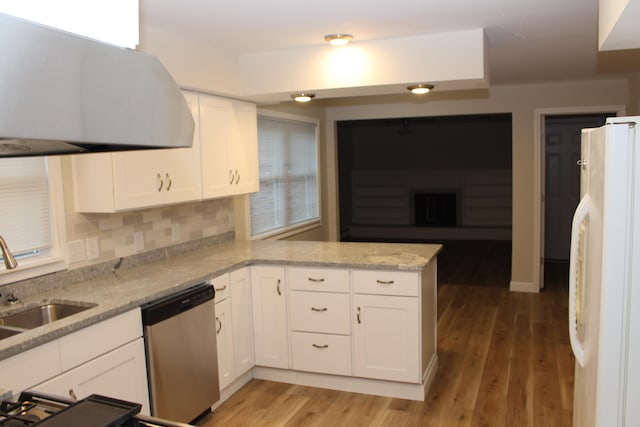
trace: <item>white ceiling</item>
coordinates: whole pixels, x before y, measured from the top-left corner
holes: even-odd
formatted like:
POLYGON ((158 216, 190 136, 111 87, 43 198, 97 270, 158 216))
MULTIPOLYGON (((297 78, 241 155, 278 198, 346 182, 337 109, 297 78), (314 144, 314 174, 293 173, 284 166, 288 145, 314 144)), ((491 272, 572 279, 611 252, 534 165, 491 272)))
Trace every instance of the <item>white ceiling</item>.
POLYGON ((243 54, 322 45, 324 34, 343 32, 354 35, 354 41, 384 39, 478 28, 484 28, 488 42, 489 60, 489 76, 491 84, 501 84, 593 78, 599 76, 597 69, 620 69, 613 66, 602 66, 602 61, 614 61, 615 55, 597 59, 597 0, 335 0, 140 0, 140 20, 142 25, 212 44, 239 55, 243 54))

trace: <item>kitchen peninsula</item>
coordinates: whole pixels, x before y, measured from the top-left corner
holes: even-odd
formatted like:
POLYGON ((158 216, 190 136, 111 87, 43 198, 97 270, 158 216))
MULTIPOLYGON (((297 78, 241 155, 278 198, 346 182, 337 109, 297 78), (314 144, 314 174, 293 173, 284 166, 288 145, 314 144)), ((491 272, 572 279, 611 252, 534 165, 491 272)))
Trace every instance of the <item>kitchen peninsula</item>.
MULTIPOLYGON (((91 307, 80 313, 0 340, 0 386, 16 392, 48 382, 73 366, 59 366, 25 377, 11 371, 12 367, 45 361, 50 365, 53 352, 64 353, 63 340, 85 332, 85 339, 99 340, 105 337, 86 332, 126 315, 138 319, 140 305, 204 282, 211 282, 216 288, 216 313, 219 334, 224 327, 222 313, 232 320, 232 335, 223 340, 218 336, 218 361, 223 401, 252 378, 257 378, 357 392, 423 400, 437 367, 436 342, 436 281, 437 257, 442 245, 269 241, 230 241, 212 244, 205 241, 199 244, 192 243, 178 250, 160 249, 109 265, 106 273, 67 284, 62 279, 43 287, 25 283, 9 285, 0 289, 1 293, 12 292, 23 301, 20 307, 0 306, 0 318, 28 307, 50 302, 71 302, 91 307), (239 272, 244 279, 245 290, 236 296, 233 289, 241 289, 234 279, 239 272), (249 356, 240 364, 241 349, 249 356), (224 368, 224 362, 230 365, 230 373, 224 368), (240 329, 235 322, 244 322, 240 329)), ((122 335, 124 330, 109 326, 109 332, 122 335)), ((141 335, 137 331, 130 336, 139 340, 141 335)), ((84 340, 85 348, 92 344, 84 340)), ((97 354, 86 357, 91 361, 97 354)))

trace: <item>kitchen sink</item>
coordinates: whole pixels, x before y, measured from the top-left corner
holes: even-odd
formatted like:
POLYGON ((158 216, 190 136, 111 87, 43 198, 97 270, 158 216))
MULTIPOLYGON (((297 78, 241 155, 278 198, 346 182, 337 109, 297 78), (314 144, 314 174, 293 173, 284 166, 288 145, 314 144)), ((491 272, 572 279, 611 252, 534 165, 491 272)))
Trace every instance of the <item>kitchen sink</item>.
POLYGON ((28 308, 13 314, 0 318, 0 327, 5 326, 23 329, 32 329, 70 316, 81 312, 96 306, 96 304, 76 303, 46 303, 35 307, 28 308))
POLYGON ((0 328, 0 340, 6 338, 7 338, 20 333, 20 331, 14 330, 5 329, 1 327, 0 328))

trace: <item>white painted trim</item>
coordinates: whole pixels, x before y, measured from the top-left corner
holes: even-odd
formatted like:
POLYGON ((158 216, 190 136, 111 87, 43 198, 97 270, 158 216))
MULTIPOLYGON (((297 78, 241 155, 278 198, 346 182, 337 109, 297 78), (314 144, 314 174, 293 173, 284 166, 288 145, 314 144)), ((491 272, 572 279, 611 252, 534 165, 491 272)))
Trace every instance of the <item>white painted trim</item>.
MULTIPOLYGON (((534 247, 533 254, 533 281, 532 285, 540 289, 543 287, 543 279, 540 275, 540 261, 543 257, 544 245, 544 232, 542 224, 542 205, 543 193, 542 195, 544 173, 542 160, 545 147, 544 140, 544 117, 554 115, 581 114, 596 114, 611 111, 615 111, 619 117, 626 115, 626 107, 623 105, 605 105, 603 106, 587 106, 565 107, 538 109, 534 110, 534 178, 533 205, 534 213, 533 224, 534 228, 533 232, 535 236, 533 240, 534 247)), ((521 286, 525 282, 511 282, 510 289, 513 291, 521 286)), ((526 292, 538 292, 538 290, 534 291, 525 291, 526 292)))
POLYGON ((540 291, 540 285, 536 282, 524 282, 510 281, 510 292, 518 292, 539 293, 540 291))
MULTIPOLYGON (((426 393, 426 388, 424 384, 396 382, 352 377, 312 373, 255 366, 253 369, 253 378, 298 385, 342 391, 421 401, 424 401, 426 393)), ((433 369, 434 375, 435 377, 435 369, 433 369)))

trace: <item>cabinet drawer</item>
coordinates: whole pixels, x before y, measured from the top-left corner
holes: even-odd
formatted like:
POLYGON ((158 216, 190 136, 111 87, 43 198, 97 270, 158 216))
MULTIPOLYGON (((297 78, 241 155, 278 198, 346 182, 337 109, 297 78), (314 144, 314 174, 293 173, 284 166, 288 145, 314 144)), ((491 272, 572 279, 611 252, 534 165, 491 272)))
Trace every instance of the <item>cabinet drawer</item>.
POLYGON ((349 270, 321 268, 291 267, 288 270, 288 284, 291 289, 310 291, 333 292, 349 292, 349 270))
POLYGON ((62 367, 65 371, 132 341, 142 336, 141 310, 137 308, 109 319, 59 338, 60 348, 60 356, 62 367))
POLYGON ((209 281, 211 285, 215 287, 215 301, 219 302, 229 297, 230 293, 230 285, 229 274, 224 274, 215 278, 214 278, 209 281))
POLYGON ((337 294, 314 292, 309 292, 291 291, 289 301, 291 325, 291 329, 297 331, 318 332, 325 333, 346 334, 350 334, 350 307, 348 294, 337 294))
POLYGON ((411 272, 355 270, 352 273, 354 292, 362 294, 394 295, 401 296, 418 296, 420 287, 419 274, 411 272))
POLYGON ((297 332, 292 332, 291 339, 292 368, 296 370, 341 375, 351 375, 351 345, 349 336, 320 334, 297 332))

